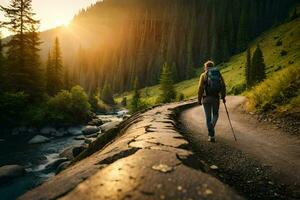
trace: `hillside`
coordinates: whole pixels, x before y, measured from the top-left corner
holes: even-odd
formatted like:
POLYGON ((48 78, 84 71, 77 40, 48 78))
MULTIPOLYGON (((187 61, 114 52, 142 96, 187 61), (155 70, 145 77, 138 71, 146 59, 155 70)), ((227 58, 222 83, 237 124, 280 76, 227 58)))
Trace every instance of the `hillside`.
POLYGON ((163 2, 156 0, 108 0, 100 1, 77 15, 68 27, 61 27, 41 33, 42 47, 42 57, 44 61, 49 50, 56 36, 60 39, 64 64, 69 69, 73 83, 83 86, 89 93, 98 88, 103 89, 108 82, 113 93, 118 93, 131 90, 136 76, 139 80, 139 87, 151 86, 158 83, 161 67, 164 62, 168 62, 172 66, 175 82, 190 79, 206 59, 212 58, 218 63, 227 60, 231 56, 244 49, 247 42, 269 28, 285 19, 291 7, 297 0, 251 1, 225 0, 219 1, 201 0, 203 1, 191 0, 183 2, 179 0, 172 1, 168 0, 163 2))
MULTIPOLYGON (((295 68, 299 68, 300 62, 300 19, 299 17, 291 21, 286 22, 265 32, 250 43, 251 50, 252 54, 257 44, 259 43, 264 54, 265 61, 267 68, 267 77, 271 77, 276 72, 288 67, 295 68), (282 51, 287 51, 287 55, 281 55, 282 51), (282 46, 280 43, 281 40, 282 46)), ((242 92, 245 87, 245 80, 244 76, 246 55, 245 51, 230 58, 228 62, 223 63, 219 65, 226 82, 228 90, 228 94, 238 94, 242 92)), ((181 82, 175 85, 178 93, 183 93, 186 99, 195 97, 197 93, 199 71, 197 77, 186 81, 181 82)), ((150 104, 155 104, 159 94, 159 86, 145 88, 140 91, 144 101, 150 104)), ((131 93, 125 93, 125 94, 129 100, 131 97, 131 93)), ((115 99, 121 102, 121 96, 115 99)))

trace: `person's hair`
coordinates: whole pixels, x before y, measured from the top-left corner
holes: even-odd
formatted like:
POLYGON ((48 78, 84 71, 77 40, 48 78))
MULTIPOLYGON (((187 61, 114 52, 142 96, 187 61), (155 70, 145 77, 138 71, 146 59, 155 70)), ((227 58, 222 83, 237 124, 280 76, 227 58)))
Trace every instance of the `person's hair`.
POLYGON ((214 67, 214 62, 210 60, 208 61, 204 64, 205 68, 210 68, 214 67))

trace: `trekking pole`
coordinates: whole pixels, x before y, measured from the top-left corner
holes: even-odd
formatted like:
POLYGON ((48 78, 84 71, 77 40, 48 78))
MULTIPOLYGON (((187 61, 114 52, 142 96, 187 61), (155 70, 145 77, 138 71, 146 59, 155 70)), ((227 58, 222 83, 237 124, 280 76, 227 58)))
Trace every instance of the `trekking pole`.
POLYGON ((223 102, 224 104, 228 119, 231 127, 232 131, 235 141, 237 141, 234 131, 230 118, 228 110, 225 102, 223 102))

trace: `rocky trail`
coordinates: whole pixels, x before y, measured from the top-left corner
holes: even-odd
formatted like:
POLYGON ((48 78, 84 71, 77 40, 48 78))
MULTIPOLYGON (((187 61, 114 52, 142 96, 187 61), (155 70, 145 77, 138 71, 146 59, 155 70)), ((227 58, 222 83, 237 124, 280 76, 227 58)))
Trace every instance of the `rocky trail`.
POLYGON ((233 141, 227 119, 222 108, 219 123, 217 127, 217 143, 211 143, 207 142, 206 128, 204 126, 204 118, 201 107, 197 106, 195 101, 190 101, 159 106, 134 115, 123 122, 115 129, 100 137, 90 145, 88 149, 80 154, 69 167, 43 184, 23 195, 18 199, 111 199, 115 200, 124 199, 262 199, 299 199, 299 139, 295 136, 286 135, 269 124, 260 124, 251 116, 240 111, 239 106, 245 99, 239 97, 229 97, 228 106, 232 116, 233 125, 237 134, 238 142, 233 141))
POLYGON ((242 110, 240 105, 246 100, 242 97, 228 97, 227 104, 232 122, 238 141, 234 140, 226 114, 224 105, 220 105, 220 116, 216 128, 216 143, 211 143, 207 142, 207 129, 205 125, 205 119, 202 107, 196 106, 182 112, 179 118, 182 130, 192 145, 192 148, 200 158, 206 162, 217 165, 219 169, 216 175, 218 178, 231 185, 249 198, 255 199, 272 198, 276 199, 299 198, 300 192, 300 141, 299 136, 289 134, 284 132, 268 122, 260 122, 252 116, 246 113, 242 110))

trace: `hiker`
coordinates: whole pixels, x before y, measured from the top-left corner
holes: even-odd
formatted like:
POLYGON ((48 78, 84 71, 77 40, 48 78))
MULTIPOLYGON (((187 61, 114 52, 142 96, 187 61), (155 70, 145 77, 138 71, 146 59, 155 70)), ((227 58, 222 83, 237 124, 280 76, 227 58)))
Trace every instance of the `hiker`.
POLYGON ((220 98, 226 103, 225 96, 226 98, 226 88, 224 80, 219 70, 214 67, 214 62, 208 61, 204 64, 205 72, 201 74, 199 84, 198 97, 198 101, 199 105, 203 105, 206 118, 206 123, 208 130, 208 137, 209 135, 208 141, 215 142, 215 131, 214 129, 217 122, 219 116, 219 112, 220 98))

